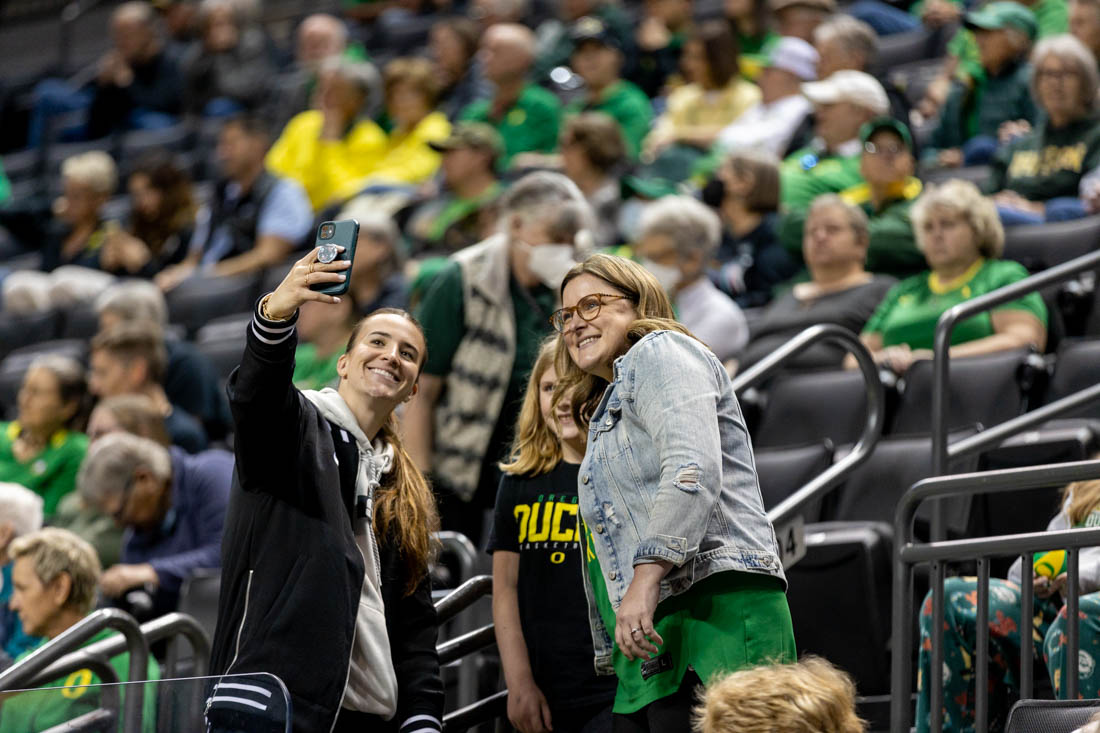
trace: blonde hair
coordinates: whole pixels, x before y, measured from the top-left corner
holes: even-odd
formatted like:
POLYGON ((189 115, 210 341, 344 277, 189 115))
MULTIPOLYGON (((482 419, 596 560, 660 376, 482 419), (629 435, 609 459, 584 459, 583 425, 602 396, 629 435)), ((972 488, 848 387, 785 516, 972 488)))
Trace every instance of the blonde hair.
POLYGON ((866 724, 855 713, 855 686, 849 676, 822 658, 809 656, 794 664, 761 666, 733 673, 710 684, 702 697, 702 704, 695 709, 694 729, 700 733, 770 733, 777 730, 786 733, 863 733, 866 724))
MULTIPOLYGON (((1082 523, 1096 509, 1100 509, 1100 478, 1095 480, 1072 482, 1065 487, 1062 498, 1063 505, 1068 502, 1066 510, 1072 527, 1082 523)), ((1100 452, 1090 457, 1094 460, 1100 459, 1100 452)))
POLYGON ((543 341, 530 374, 522 406, 517 421, 514 441, 508 461, 499 463, 500 470, 508 474, 535 476, 549 472, 562 460, 561 442, 542 415, 540 401, 540 382, 547 369, 554 366, 556 338, 550 337, 543 341))
POLYGON ((35 574, 44 586, 51 584, 63 573, 70 577, 71 585, 69 596, 64 605, 85 614, 89 613, 94 606, 101 567, 96 551, 88 542, 68 530, 50 527, 20 537, 12 541, 9 547, 9 556, 12 561, 26 557, 31 561, 35 574))
POLYGON ((64 160, 61 167, 61 172, 63 179, 68 179, 86 186, 104 196, 111 196, 115 191, 118 184, 118 174, 117 167, 110 155, 105 152, 97 150, 93 150, 72 156, 64 160))
POLYGON ((1004 248, 1004 230, 992 199, 983 195, 972 182, 953 178, 938 186, 928 186, 912 207, 911 215, 917 248, 924 252, 924 226, 933 210, 944 210, 963 217, 973 232, 979 253, 985 258, 996 259, 1002 255, 1004 248))
MULTIPOLYGON (((661 330, 672 330, 695 338, 687 328, 675 320, 672 304, 666 292, 651 273, 640 264, 619 256, 597 253, 572 267, 563 280, 559 294, 563 293, 565 288, 572 279, 587 274, 599 278, 624 294, 633 303, 637 318, 631 325, 626 336, 629 346, 634 344, 648 333, 661 330)), ((553 396, 555 404, 568 394, 571 401, 573 417, 577 425, 586 428, 607 383, 601 378, 584 372, 571 359, 563 337, 559 335, 555 342, 554 365, 559 380, 553 396)))

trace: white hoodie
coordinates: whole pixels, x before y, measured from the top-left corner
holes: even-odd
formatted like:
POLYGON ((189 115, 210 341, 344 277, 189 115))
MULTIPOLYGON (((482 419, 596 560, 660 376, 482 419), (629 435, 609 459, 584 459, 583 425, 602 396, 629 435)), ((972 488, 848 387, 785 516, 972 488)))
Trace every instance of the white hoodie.
POLYGON ((356 484, 357 507, 360 497, 365 497, 367 510, 365 518, 355 518, 354 533, 364 561, 365 573, 356 620, 350 663, 342 707, 391 719, 395 715, 397 707, 397 681, 393 666, 382 597, 378 550, 371 523, 373 515, 373 499, 382 475, 393 468, 394 447, 377 438, 372 444, 361 430, 355 417, 335 389, 327 388, 320 391, 309 390, 301 392, 326 419, 355 439, 359 457, 356 484))

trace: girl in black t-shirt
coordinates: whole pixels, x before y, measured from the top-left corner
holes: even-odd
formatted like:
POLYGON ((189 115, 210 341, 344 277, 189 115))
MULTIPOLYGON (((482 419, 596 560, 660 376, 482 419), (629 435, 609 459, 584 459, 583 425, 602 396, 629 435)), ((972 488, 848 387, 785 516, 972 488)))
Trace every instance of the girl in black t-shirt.
POLYGON ((543 343, 528 382, 510 462, 500 465, 504 473, 497 496, 492 536, 488 548, 493 555, 493 617, 508 690, 508 718, 523 733, 571 733, 609 733, 616 678, 595 676, 593 648, 582 581, 582 563, 577 506, 577 475, 586 445, 586 434, 575 425, 568 402, 551 403, 556 380, 553 364, 553 338, 543 343))

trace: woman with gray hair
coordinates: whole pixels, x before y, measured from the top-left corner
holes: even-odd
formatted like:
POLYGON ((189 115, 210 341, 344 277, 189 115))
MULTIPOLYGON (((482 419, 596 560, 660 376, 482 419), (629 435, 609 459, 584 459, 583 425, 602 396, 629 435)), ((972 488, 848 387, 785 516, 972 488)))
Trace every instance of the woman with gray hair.
POLYGON ((635 249, 643 264, 655 277, 672 299, 681 322, 712 350, 719 359, 725 361, 742 349, 748 341, 749 332, 745 317, 740 308, 710 281, 707 271, 717 252, 721 236, 721 222, 715 212, 692 197, 679 195, 664 197, 649 205, 642 214, 641 234, 635 249))
POLYGON ((8 607, 12 596, 12 565, 8 551, 11 541, 40 529, 43 521, 42 512, 43 501, 37 494, 18 484, 10 483, 0 483, 0 669, 6 668, 10 661, 34 646, 38 640, 25 632, 17 614, 8 607))
MULTIPOLYGON (((863 330, 860 338, 876 360, 901 376, 915 360, 932 358, 933 337, 940 315, 953 306, 1027 278, 1028 272, 1018 263, 999 259, 1004 249, 1004 232, 992 201, 969 182, 953 179, 940 186, 927 188, 911 209, 918 250, 922 250, 930 270, 900 281, 887 294, 863 330)), ((1035 292, 958 324, 952 335, 951 358, 965 357, 1030 346, 1042 350, 1047 342, 1047 310, 1040 295, 1035 292)), ((855 360, 849 355, 845 363, 854 368, 855 360)))
POLYGON ((87 415, 88 401, 87 385, 83 365, 70 358, 54 354, 47 354, 35 359, 27 370, 18 394, 17 419, 10 422, 0 422, 0 481, 13 481, 30 489, 43 498, 46 518, 53 516, 61 498, 73 490, 78 469, 87 449, 88 439, 82 432, 87 415))
MULTIPOLYGON (((51 527, 32 532, 13 541, 8 549, 12 562, 13 593, 10 606, 19 616, 25 631, 39 638, 40 644, 53 639, 79 622, 94 609, 101 567, 94 550, 89 544, 69 531, 51 527)), ((42 688, 65 688, 60 690, 43 689, 29 694, 18 694, 5 699, 0 724, 0 733, 21 733, 55 728, 100 706, 100 688, 84 686, 103 684, 91 670, 85 669, 47 684, 42 688)), ((130 680, 128 651, 109 659, 120 682, 159 680, 159 665, 150 655, 146 674, 139 680, 130 680)), ((148 721, 156 720, 156 694, 151 690, 144 690, 141 719, 148 721)), ((87 640, 86 644, 92 644, 114 636, 117 632, 105 629, 87 640)))
POLYGON ((1100 73, 1091 52, 1074 36, 1066 34, 1050 37, 1039 42, 1032 53, 1031 62, 1034 69, 1031 84, 1032 96, 1045 114, 1033 129, 998 152, 993 161, 989 190, 997 192, 993 197, 1004 225, 1032 224, 1080 218, 1086 215, 1085 204, 1078 196, 1082 177, 1100 165, 1100 115, 1097 108, 1097 93, 1100 86, 1100 73))

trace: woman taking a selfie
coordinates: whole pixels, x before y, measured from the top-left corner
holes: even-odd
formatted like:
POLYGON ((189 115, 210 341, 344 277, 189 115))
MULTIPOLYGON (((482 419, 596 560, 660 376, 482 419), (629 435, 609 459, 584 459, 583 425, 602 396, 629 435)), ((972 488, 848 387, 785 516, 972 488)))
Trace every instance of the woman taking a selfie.
POLYGON ((588 428, 587 450, 579 472, 579 510, 586 527, 590 615, 599 668, 613 668, 619 680, 614 709, 615 732, 689 732, 695 687, 716 675, 767 662, 795 661, 796 652, 775 533, 764 512, 747 431, 727 373, 713 353, 674 320, 670 301, 656 279, 639 265, 623 258, 596 254, 569 270, 561 289, 563 307, 551 319, 559 334, 555 362, 561 395, 571 400, 574 420, 588 428))
POLYGON ((374 731, 441 730, 443 692, 436 649, 437 624, 428 575, 431 535, 438 522, 433 498, 425 480, 405 452, 392 411, 415 393, 426 344, 420 326, 404 311, 383 308, 360 320, 337 364, 338 388, 301 392, 292 385, 298 309, 306 302, 336 304, 340 299, 309 288, 344 283, 350 261, 318 262, 319 247, 298 261, 275 291, 261 299, 248 332, 242 361, 227 384, 236 430, 236 475, 224 534, 222 589, 211 668, 219 674, 274 673, 291 692, 295 730, 374 731))

